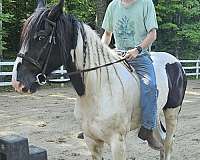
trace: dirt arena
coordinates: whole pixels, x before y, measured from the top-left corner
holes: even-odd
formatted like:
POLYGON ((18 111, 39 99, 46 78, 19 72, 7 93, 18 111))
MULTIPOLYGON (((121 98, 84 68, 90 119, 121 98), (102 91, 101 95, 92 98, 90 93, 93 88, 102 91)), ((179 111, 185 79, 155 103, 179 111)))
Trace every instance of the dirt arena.
MULTIPOLYGON (((81 131, 79 124, 75 119, 73 113, 76 94, 69 84, 64 87, 59 87, 55 88, 51 87, 45 88, 32 95, 23 95, 13 92, 0 92, 0 135, 15 134, 29 138, 29 143, 44 148, 48 150, 48 160, 91 160, 90 154, 84 141, 76 138, 77 134, 81 131)), ((200 160, 200 81, 189 81, 187 92, 183 105, 179 120, 179 123, 177 131, 172 159, 175 160, 200 160)), ((149 148, 145 143, 141 141, 131 132, 127 138, 127 152, 129 160, 159 160, 159 153, 149 148)), ((104 160, 111 160, 111 155, 109 147, 106 145, 104 152, 104 160)))

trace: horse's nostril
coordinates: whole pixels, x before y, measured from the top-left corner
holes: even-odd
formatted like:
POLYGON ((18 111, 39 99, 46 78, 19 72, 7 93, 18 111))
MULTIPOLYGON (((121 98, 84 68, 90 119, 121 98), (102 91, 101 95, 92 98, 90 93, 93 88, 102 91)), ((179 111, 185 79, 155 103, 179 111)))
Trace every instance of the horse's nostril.
POLYGON ((23 92, 27 93, 28 91, 28 89, 24 87, 23 89, 22 87, 22 92, 23 92))

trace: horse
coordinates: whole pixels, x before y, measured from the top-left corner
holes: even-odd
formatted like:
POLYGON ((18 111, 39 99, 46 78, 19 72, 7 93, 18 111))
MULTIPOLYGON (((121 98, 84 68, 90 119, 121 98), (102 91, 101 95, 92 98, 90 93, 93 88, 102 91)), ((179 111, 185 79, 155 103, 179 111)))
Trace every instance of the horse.
MULTIPOLYGON (((17 92, 26 93, 32 93, 36 92, 40 85, 44 85, 47 79, 46 75, 48 75, 54 70, 63 65, 65 66, 72 84, 77 94, 77 99, 74 111, 75 117, 80 121, 84 134, 86 143, 91 154, 93 160, 102 160, 102 150, 105 142, 110 145, 113 160, 126 160, 126 136, 129 131, 137 130, 141 126, 140 113, 140 85, 138 77, 134 69, 131 73, 130 67, 124 62, 124 59, 117 55, 115 51, 111 49, 106 45, 102 43, 97 33, 88 26, 71 15, 63 12, 64 0, 59 0, 58 4, 50 8, 46 8, 45 0, 38 0, 37 7, 32 15, 28 18, 23 27, 21 38, 21 48, 17 56, 13 70, 12 82, 13 86, 17 92)), ((164 144, 164 150, 160 150, 160 160, 171 160, 173 141, 177 125, 177 121, 186 89, 187 82, 185 73, 181 66, 180 62, 173 56, 164 52, 152 52, 151 56, 154 66, 157 80, 158 96, 157 101, 158 105, 157 128, 153 131, 155 135, 164 144), (165 125, 161 125, 160 113, 164 113, 165 121, 165 125)))

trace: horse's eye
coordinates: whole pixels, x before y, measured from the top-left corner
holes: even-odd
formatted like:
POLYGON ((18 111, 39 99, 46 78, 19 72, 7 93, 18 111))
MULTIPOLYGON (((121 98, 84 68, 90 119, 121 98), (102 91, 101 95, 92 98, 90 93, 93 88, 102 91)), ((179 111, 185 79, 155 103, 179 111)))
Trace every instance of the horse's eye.
POLYGON ((39 36, 38 40, 39 38, 39 42, 40 41, 46 38, 44 37, 46 36, 39 36))

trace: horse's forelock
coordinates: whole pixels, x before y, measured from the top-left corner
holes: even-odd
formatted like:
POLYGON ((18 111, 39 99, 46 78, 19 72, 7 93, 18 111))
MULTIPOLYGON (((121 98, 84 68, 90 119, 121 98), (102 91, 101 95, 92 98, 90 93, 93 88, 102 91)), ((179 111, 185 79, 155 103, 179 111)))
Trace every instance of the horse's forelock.
POLYGON ((45 9, 39 9, 41 10, 36 10, 25 22, 23 25, 20 41, 21 41, 21 45, 24 41, 28 41, 33 35, 31 34, 34 34, 37 30, 38 26, 39 28, 42 21, 47 14, 48 14, 49 10, 45 9))

